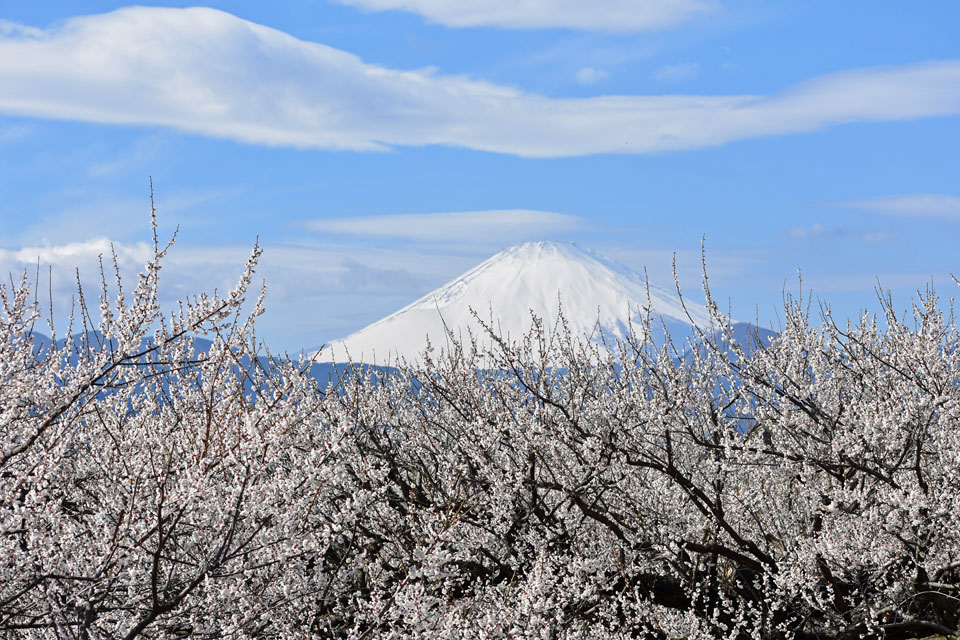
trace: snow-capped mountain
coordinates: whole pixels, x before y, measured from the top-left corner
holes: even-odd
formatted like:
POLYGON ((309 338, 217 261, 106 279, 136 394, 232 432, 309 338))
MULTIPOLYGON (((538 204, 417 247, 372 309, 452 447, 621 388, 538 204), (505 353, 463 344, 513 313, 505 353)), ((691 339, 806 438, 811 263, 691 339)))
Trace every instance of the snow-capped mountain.
POLYGON ((475 310, 484 321, 491 321, 503 337, 520 338, 531 327, 531 311, 543 320, 546 328, 556 328, 560 308, 572 332, 597 340, 601 334, 609 340, 625 336, 631 320, 636 331, 647 306, 651 306, 657 328, 663 323, 675 338, 690 335, 690 317, 701 327, 709 327, 709 317, 703 307, 685 298, 686 312, 676 292, 648 284, 643 276, 572 243, 531 242, 515 246, 493 256, 466 273, 393 314, 324 348, 318 360, 344 362, 348 354, 356 362, 391 364, 402 358, 412 361, 418 357, 428 341, 437 349, 447 348, 447 327, 466 338, 468 329, 481 336, 485 335, 470 310, 475 310))

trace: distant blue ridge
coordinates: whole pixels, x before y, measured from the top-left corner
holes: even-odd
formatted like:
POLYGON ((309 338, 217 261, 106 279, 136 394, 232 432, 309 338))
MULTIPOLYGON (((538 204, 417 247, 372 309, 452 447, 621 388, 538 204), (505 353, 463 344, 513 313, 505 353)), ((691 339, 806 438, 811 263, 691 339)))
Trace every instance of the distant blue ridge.
MULTIPOLYGON (((397 368, 371 365, 363 363, 314 363, 309 368, 308 374, 315 379, 320 387, 325 390, 346 377, 352 377, 359 372, 363 377, 374 376, 380 378, 389 377, 397 372, 397 368)), ((75 344, 82 344, 84 337, 94 346, 101 345, 105 348, 117 349, 118 343, 115 339, 105 340, 100 332, 87 332, 86 336, 77 333, 73 337, 75 344)), ((32 335, 34 356, 43 357, 49 351, 52 341, 50 337, 35 331, 32 335)), ((213 344, 211 340, 199 337, 193 337, 194 350, 198 355, 208 352, 213 344)), ((252 364, 248 355, 240 358, 240 363, 231 367, 238 373, 249 370, 252 364)), ((258 365, 270 372, 274 367, 264 355, 257 358, 258 365)), ((67 360, 72 366, 79 362, 79 354, 73 351, 67 360)), ((152 346, 152 340, 147 338, 141 341, 140 350, 145 350, 152 346)), ((246 380, 244 392, 249 393, 254 389, 246 380)), ((62 347, 67 339, 57 339, 56 348, 62 347)))
MULTIPOLYGON (((361 377, 379 380, 387 379, 398 373, 398 369, 394 367, 373 365, 364 363, 336 363, 324 362, 311 364, 308 374, 316 380, 322 390, 337 389, 337 383, 344 379, 354 377, 359 373, 361 377)), ((776 333, 768 329, 760 328, 751 323, 734 323, 732 327, 734 340, 743 347, 746 355, 752 354, 758 346, 769 346, 776 333)), ((50 348, 51 340, 49 336, 36 332, 32 334, 34 354, 42 357, 50 348)), ((99 332, 88 332, 87 339, 93 345, 102 344, 116 350, 117 342, 113 339, 106 343, 99 332)), ((197 354, 206 353, 213 343, 210 339, 194 337, 194 347, 197 354)), ((249 370, 251 366, 251 359, 246 356, 240 359, 240 364, 232 367, 238 373, 249 370)), ((266 357, 262 356, 257 359, 259 365, 269 372, 274 367, 266 357)), ((694 354, 689 347, 683 351, 680 360, 687 363, 692 362, 694 354)), ((706 333, 710 339, 716 342, 721 335, 718 331, 706 333)), ((152 344, 151 339, 143 339, 140 349, 145 350, 152 344)), ((75 365, 80 357, 74 352, 69 359, 70 364, 75 365)), ((566 375, 566 369, 551 369, 552 374, 566 375)), ((80 344, 83 338, 82 334, 75 334, 74 338, 75 344, 80 344)), ((254 390, 247 380, 244 390, 247 394, 254 390)), ((728 348, 728 355, 736 362, 736 355, 728 348)), ((62 347, 66 340, 61 338, 57 343, 57 347, 62 347)))

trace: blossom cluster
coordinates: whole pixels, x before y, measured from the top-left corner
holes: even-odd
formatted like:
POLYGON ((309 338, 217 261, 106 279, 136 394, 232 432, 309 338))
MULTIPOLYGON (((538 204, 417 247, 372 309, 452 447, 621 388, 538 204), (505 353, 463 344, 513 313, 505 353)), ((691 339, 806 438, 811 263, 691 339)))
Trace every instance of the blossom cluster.
POLYGON ((769 342, 737 343, 731 322, 711 304, 712 322, 686 348, 653 344, 648 325, 608 348, 538 323, 520 342, 489 335, 449 340, 452 347, 390 370, 348 365, 332 386, 319 386, 307 360, 276 359, 263 352, 254 330, 264 299, 246 304, 258 248, 228 296, 198 296, 165 313, 160 306, 158 274, 166 249, 154 243, 154 256, 132 292, 102 286, 96 323, 83 300, 65 339, 37 346, 33 326, 42 317, 26 278, 0 292, 0 635, 46 638, 225 637, 408 638, 909 638, 958 632, 960 610, 960 334, 931 292, 903 316, 885 300, 882 313, 841 328, 826 314, 815 323, 803 306, 788 298, 783 329, 769 342), (210 346, 199 350, 196 335, 207 336, 210 346))

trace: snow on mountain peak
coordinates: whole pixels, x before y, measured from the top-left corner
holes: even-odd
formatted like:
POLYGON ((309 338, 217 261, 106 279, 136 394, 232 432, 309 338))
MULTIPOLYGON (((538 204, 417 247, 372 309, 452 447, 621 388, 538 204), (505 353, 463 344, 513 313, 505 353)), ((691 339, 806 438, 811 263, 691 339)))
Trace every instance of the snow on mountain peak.
POLYGON ((685 300, 687 311, 683 309, 675 293, 647 283, 643 276, 573 243, 538 241, 512 246, 393 314, 341 340, 335 341, 321 352, 319 360, 345 362, 348 354, 354 361, 388 365, 400 358, 415 361, 429 340, 436 348, 447 345, 446 327, 465 338, 468 330, 484 335, 471 310, 497 329, 502 336, 514 339, 521 337, 531 327, 531 313, 543 319, 545 326, 551 330, 558 324, 560 309, 572 332, 592 339, 624 337, 631 322, 637 327, 648 304, 673 334, 689 332, 688 312, 701 327, 710 324, 704 307, 685 300))

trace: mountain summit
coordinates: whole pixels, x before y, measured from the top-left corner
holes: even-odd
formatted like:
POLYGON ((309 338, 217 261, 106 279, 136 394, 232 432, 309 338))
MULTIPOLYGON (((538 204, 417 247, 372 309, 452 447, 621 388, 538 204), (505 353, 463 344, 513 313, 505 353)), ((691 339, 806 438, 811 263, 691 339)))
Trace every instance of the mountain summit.
MULTIPOLYGON (((689 335, 690 322, 676 293, 647 283, 644 277, 573 243, 529 242, 503 250, 464 274, 391 315, 324 348, 319 361, 347 361, 347 353, 354 361, 379 364, 392 364, 399 358, 417 359, 428 341, 436 348, 446 348, 447 342, 446 327, 465 338, 469 328, 482 337, 483 333, 470 309, 498 330, 502 336, 517 339, 531 327, 531 311, 543 320, 546 328, 554 329, 561 310, 572 333, 599 340, 601 334, 608 339, 625 337, 630 321, 638 331, 647 306, 651 306, 657 328, 663 322, 672 334, 689 335)), ((685 299, 686 308, 699 326, 709 326, 709 318, 703 307, 685 299)))

